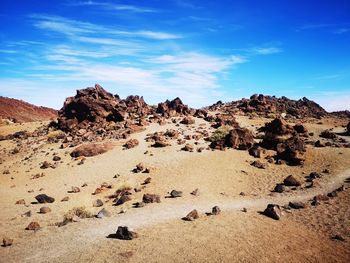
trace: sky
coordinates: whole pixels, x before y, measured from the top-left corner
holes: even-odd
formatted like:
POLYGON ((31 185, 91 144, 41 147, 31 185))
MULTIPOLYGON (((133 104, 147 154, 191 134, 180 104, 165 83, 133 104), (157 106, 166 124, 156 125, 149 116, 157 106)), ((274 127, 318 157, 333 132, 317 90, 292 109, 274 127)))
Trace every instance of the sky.
POLYGON ((147 103, 152 104, 177 97, 193 107, 207 106, 219 100, 230 101, 257 94, 284 96, 294 99, 308 97, 330 111, 350 109, 350 1, 346 0, 295 0, 291 1, 253 0, 212 0, 149 0, 145 1, 109 0, 49 0, 0 0, 0 95, 24 100, 39 105, 60 109, 66 97, 75 95, 75 90, 99 84, 112 93, 125 97, 129 95, 142 95, 147 103))

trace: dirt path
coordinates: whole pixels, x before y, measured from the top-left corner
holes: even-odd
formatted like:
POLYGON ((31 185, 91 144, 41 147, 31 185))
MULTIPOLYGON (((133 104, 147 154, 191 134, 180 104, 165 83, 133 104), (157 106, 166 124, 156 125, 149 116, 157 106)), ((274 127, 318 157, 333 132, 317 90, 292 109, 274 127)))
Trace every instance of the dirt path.
POLYGON ((125 225, 133 229, 138 229, 152 226, 156 224, 181 218, 193 209, 196 209, 202 214, 209 212, 213 206, 218 205, 224 213, 230 211, 240 210, 245 207, 249 210, 260 211, 264 209, 268 203, 286 204, 290 201, 306 201, 318 194, 325 194, 340 186, 346 178, 350 176, 350 169, 338 175, 331 181, 321 188, 307 190, 296 195, 288 194, 279 194, 274 197, 270 197, 255 199, 247 199, 243 198, 238 200, 227 199, 227 200, 185 203, 178 202, 171 205, 167 204, 151 204, 143 208, 127 210, 127 213, 120 214, 116 217, 107 218, 99 220, 93 218, 94 222, 87 220, 83 220, 82 222, 68 225, 59 229, 49 237, 43 240, 37 239, 33 245, 33 250, 37 253, 23 255, 24 262, 45 262, 46 259, 62 256, 69 254, 73 249, 76 254, 79 250, 82 253, 107 237, 110 233, 115 233, 116 229, 119 225, 125 225), (60 236, 66 231, 73 233, 79 233, 79 235, 73 235, 62 244, 60 236))

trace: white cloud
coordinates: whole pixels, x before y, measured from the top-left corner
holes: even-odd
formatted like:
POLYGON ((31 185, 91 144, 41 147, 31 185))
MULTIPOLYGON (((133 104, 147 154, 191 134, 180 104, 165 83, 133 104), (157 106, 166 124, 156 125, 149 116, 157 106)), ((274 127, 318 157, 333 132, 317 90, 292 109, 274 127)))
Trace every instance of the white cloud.
POLYGON ((281 48, 275 47, 256 47, 251 49, 251 52, 259 55, 268 55, 282 52, 283 50, 281 48))
POLYGON ((108 10, 129 11, 137 13, 150 13, 157 12, 157 10, 149 8, 139 6, 118 4, 106 2, 86 1, 82 1, 84 2, 70 3, 67 5, 72 6, 87 6, 100 8, 106 10, 108 10))
POLYGON ((338 35, 350 32, 350 28, 340 28, 333 31, 334 34, 340 34, 338 35))

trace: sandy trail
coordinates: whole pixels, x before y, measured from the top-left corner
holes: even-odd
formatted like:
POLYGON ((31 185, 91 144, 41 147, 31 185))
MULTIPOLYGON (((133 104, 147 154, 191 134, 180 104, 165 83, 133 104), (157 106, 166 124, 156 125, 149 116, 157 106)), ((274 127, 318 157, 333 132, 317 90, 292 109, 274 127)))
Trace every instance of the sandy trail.
MULTIPOLYGON (((74 249, 74 253, 83 253, 106 237, 110 234, 115 233, 117 226, 124 225, 136 230, 142 228, 150 227, 157 224, 176 219, 180 219, 193 209, 197 209, 201 215, 206 212, 210 212, 212 207, 217 205, 222 209, 223 213, 231 211, 237 211, 244 208, 256 211, 261 211, 270 203, 282 205, 286 204, 290 201, 306 201, 318 194, 325 194, 337 188, 343 184, 344 180, 350 176, 350 168, 334 177, 333 180, 322 186, 322 188, 314 189, 309 189, 296 195, 290 194, 278 194, 278 196, 252 199, 236 199, 204 201, 181 203, 181 202, 171 205, 162 203, 160 204, 151 204, 143 208, 127 210, 128 213, 120 214, 116 217, 107 218, 99 220, 93 218, 95 225, 89 220, 85 220, 79 223, 69 225, 61 228, 76 228, 80 224, 80 229, 84 226, 84 230, 78 235, 74 235, 63 244, 61 242, 57 242, 53 235, 49 240, 44 241, 36 240, 35 246, 42 246, 46 249, 36 249, 36 254, 25 255, 25 262, 46 262, 42 259, 61 257, 69 253, 74 249)), ((75 230, 69 230, 65 230, 75 232, 75 230)), ((55 234, 61 235, 59 232, 55 234)))

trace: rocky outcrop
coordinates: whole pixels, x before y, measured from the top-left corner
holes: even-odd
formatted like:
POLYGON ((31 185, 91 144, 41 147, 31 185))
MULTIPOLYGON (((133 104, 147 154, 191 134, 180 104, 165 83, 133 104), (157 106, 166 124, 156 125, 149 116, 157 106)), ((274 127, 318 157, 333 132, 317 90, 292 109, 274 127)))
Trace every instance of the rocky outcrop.
POLYGON ((195 111, 184 104, 183 103, 180 98, 178 98, 178 97, 171 101, 167 100, 165 102, 159 103, 155 112, 160 114, 164 117, 169 117, 183 115, 193 115, 195 111))
POLYGON ((251 148, 254 144, 255 143, 253 133, 246 128, 236 127, 229 131, 227 135, 220 139, 211 142, 211 148, 223 150, 226 147, 242 150, 247 150, 251 148))

